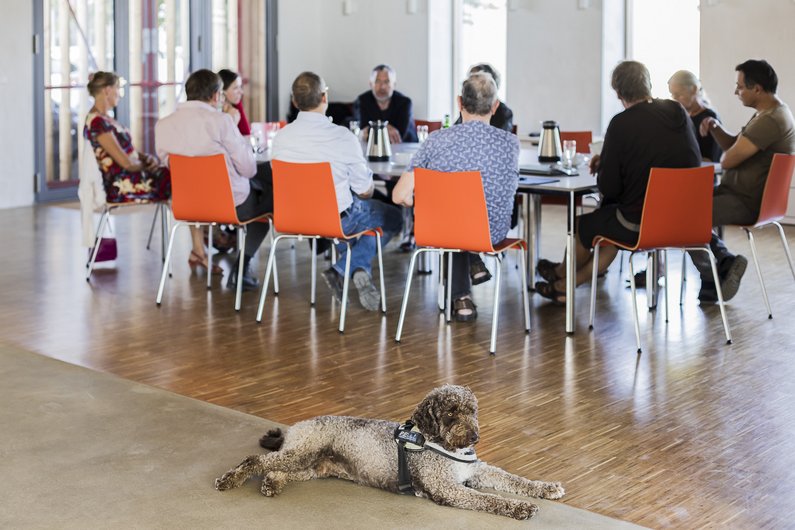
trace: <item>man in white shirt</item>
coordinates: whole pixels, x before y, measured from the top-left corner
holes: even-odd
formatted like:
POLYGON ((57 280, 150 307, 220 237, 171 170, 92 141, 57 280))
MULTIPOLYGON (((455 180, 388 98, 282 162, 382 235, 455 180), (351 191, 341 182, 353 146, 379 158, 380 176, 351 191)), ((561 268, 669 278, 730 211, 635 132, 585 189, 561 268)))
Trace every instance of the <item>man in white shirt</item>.
MULTIPOLYGON (((203 69, 192 73, 186 81, 185 88, 188 101, 179 104, 175 112, 157 122, 155 130, 156 150, 160 159, 167 163, 168 154, 177 154, 185 156, 206 156, 220 153, 225 155, 234 200, 238 217, 242 221, 273 211, 272 181, 269 164, 263 164, 258 168, 250 144, 240 133, 230 115, 219 111, 218 107, 222 100, 222 82, 218 75, 209 70, 203 69)), ((249 263, 268 233, 268 223, 255 222, 248 225, 244 257, 243 289, 248 290, 257 289, 258 279, 250 273, 249 263)), ((228 277, 227 286, 231 288, 237 283, 236 265, 228 277)), ((201 231, 195 231, 192 237, 202 237, 201 231)))
MULTIPOLYGON (((370 228, 380 227, 383 231, 382 244, 386 243, 402 229, 402 214, 398 208, 379 201, 367 200, 373 193, 372 171, 368 168, 360 142, 347 128, 335 125, 325 116, 328 103, 328 89, 325 83, 318 75, 311 72, 304 72, 297 77, 292 86, 292 102, 300 110, 296 120, 279 131, 273 142, 272 158, 290 162, 329 162, 332 170, 342 227, 345 233, 355 233, 370 228)), ((380 303, 380 292, 371 281, 371 262, 376 253, 376 243, 373 237, 365 236, 351 243, 351 270, 353 282, 357 289, 362 306, 371 311, 378 310, 380 303)), ((333 267, 324 272, 324 279, 336 297, 341 300, 346 246, 342 243, 338 247, 340 258, 333 267)), ((310 203, 305 208, 313 208, 310 203)))

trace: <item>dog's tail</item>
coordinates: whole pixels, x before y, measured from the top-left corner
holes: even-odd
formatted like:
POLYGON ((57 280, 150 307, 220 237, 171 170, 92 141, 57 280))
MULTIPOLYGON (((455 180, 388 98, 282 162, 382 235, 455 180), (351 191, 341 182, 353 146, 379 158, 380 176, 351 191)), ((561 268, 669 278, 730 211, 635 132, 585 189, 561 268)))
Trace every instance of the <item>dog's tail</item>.
POLYGON ((266 449, 273 451, 278 451, 282 447, 284 440, 284 436, 280 428, 276 428, 268 431, 266 435, 262 436, 259 441, 260 446, 266 449))

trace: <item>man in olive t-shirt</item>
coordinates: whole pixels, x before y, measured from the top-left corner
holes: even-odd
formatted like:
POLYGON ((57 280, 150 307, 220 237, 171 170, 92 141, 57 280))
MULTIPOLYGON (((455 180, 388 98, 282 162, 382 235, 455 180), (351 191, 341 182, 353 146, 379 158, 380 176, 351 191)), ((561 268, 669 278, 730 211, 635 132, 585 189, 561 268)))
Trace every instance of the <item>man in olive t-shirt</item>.
MULTIPOLYGON (((735 93, 744 106, 753 108, 757 111, 738 135, 733 135, 726 131, 717 119, 710 117, 701 122, 700 134, 711 134, 724 151, 720 161, 724 170, 720 185, 715 188, 713 196, 713 226, 730 225, 747 225, 755 223, 758 217, 767 176, 775 153, 795 153, 795 125, 790 108, 776 96, 778 80, 774 69, 765 60, 749 60, 736 67, 737 77, 735 93)), ((740 255, 732 255, 721 240, 713 233, 710 245, 717 261, 724 300, 730 300, 736 294, 747 265, 747 259, 740 255)), ((717 302, 717 295, 707 254, 695 251, 690 256, 701 274, 702 283, 699 299, 703 302, 717 302)))

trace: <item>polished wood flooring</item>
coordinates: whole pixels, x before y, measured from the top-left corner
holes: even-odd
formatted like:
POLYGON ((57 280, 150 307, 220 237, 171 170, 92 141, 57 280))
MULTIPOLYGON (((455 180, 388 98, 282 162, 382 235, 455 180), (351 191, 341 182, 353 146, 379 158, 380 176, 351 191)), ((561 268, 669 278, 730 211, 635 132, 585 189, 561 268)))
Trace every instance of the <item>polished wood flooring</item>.
MULTIPOLYGON (((257 294, 246 292, 240 314, 233 311, 233 293, 216 277, 211 291, 205 290, 205 276, 188 272, 188 232, 178 239, 174 272, 161 307, 154 303, 160 266, 159 251, 144 249, 152 212, 143 208, 115 217, 120 256, 115 266, 98 270, 89 284, 84 279, 85 250, 79 247, 79 211, 71 204, 0 210, 4 260, 0 273, 0 339, 49 356, 287 424, 318 414, 347 414, 403 420, 429 389, 444 382, 469 385, 480 398, 481 458, 524 476, 563 481, 567 504, 655 528, 792 528, 790 513, 795 506, 795 318, 795 285, 773 230, 758 237, 775 318, 768 321, 752 263, 738 295, 727 307, 735 344, 725 345, 717 307, 700 307, 696 299, 697 280, 687 282, 685 305, 678 306, 679 255, 671 256, 672 293, 670 322, 664 323, 661 310, 640 315, 644 354, 636 356, 629 291, 616 262, 600 284, 596 330, 587 330, 588 287, 577 289, 577 330, 571 337, 564 333, 564 311, 535 296, 531 297, 532 333, 524 334, 515 258, 506 260, 497 356, 488 356, 493 281, 474 289, 480 317, 475 323, 445 325, 435 305, 436 275, 416 278, 402 344, 393 342, 408 257, 391 244, 385 252, 389 310, 386 317, 360 309, 354 291, 345 334, 337 333, 338 306, 319 279, 317 306, 310 309, 308 247, 304 242, 279 254, 281 294, 268 299, 262 324, 255 323, 257 294)), ((562 208, 551 205, 544 210, 543 255, 558 258, 563 245, 562 208)), ((738 229, 729 229, 729 247, 751 257, 744 236, 738 229)), ((220 471, 231 455, 219 455, 220 471)), ((795 229, 786 228, 792 245, 795 229)), ((228 271, 230 258, 220 261, 228 271)))

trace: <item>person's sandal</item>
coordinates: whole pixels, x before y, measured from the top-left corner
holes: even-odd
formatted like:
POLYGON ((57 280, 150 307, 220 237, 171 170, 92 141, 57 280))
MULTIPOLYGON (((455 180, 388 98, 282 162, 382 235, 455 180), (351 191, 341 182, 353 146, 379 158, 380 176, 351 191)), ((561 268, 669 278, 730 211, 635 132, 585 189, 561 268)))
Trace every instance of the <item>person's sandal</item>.
POLYGON ((471 321, 477 318, 477 313, 476 306, 471 298, 463 297, 454 301, 454 312, 456 321, 463 322, 471 321))
POLYGON ((535 291, 543 297, 550 300, 557 305, 565 305, 566 301, 566 296, 565 292, 557 290, 554 285, 554 282, 537 282, 535 285, 535 291))
POLYGON ((471 285, 475 286, 486 282, 490 280, 492 276, 482 260, 479 260, 470 266, 470 271, 471 285))
POLYGON ((557 275, 556 270, 560 264, 552 262, 546 259, 540 259, 537 263, 536 269, 538 273, 546 282, 553 283, 561 278, 557 275))

